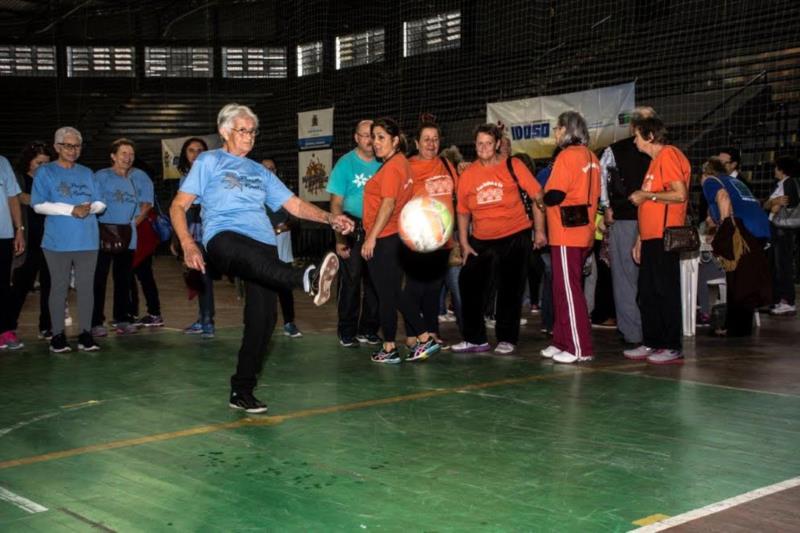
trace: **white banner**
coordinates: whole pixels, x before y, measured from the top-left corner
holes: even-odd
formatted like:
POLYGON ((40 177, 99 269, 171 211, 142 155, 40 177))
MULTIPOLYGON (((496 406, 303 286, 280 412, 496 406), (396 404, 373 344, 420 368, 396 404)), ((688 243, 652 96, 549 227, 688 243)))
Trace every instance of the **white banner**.
POLYGON ((572 110, 578 111, 586 119, 591 139, 590 148, 594 150, 605 147, 615 141, 629 136, 628 125, 631 113, 635 106, 635 82, 626 84, 566 94, 487 104, 487 122, 493 123, 502 122, 511 138, 513 153, 524 152, 534 158, 549 158, 555 146, 554 128, 558 115, 565 111, 572 110))
POLYGON ((180 152, 185 141, 194 137, 202 139, 206 142, 209 150, 218 148, 222 145, 221 140, 218 134, 211 134, 207 135, 195 135, 191 136, 167 139, 162 139, 162 155, 163 179, 181 179, 181 174, 177 167, 179 162, 180 152))
POLYGON ((298 145, 300 150, 304 150, 326 148, 332 146, 333 136, 333 114, 334 108, 328 108, 298 113, 298 145))
POLYGON ((299 197, 307 201, 318 202, 325 202, 330 200, 330 194, 326 192, 329 178, 332 168, 332 149, 323 149, 325 150, 299 152, 299 158, 298 162, 299 176, 298 182, 299 186, 299 197))

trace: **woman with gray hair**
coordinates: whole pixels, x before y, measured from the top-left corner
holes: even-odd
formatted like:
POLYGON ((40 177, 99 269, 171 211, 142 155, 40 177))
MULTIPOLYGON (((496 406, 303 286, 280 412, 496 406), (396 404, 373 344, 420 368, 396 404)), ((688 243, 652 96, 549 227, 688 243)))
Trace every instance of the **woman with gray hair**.
POLYGON ((78 338, 78 348, 83 351, 100 350, 90 333, 93 307, 93 285, 99 245, 99 230, 95 215, 105 210, 106 206, 101 200, 101 195, 90 169, 77 163, 82 147, 82 137, 79 131, 70 127, 63 127, 56 131, 54 147, 58 156, 57 160, 40 166, 36 172, 31 197, 31 203, 35 212, 46 216, 42 246, 51 278, 51 287, 49 301, 53 336, 50 342, 50 350, 57 353, 71 351, 64 332, 65 302, 69 288, 70 272, 74 266, 78 301, 80 334, 78 338))
POLYGON ((582 268, 587 255, 591 252, 600 193, 600 165, 594 153, 588 149, 589 138, 588 127, 583 117, 576 111, 566 111, 559 116, 554 131, 556 143, 562 150, 555 160, 551 174, 545 187, 544 202, 546 206, 548 238, 551 247, 553 303, 554 307, 553 344, 541 351, 541 355, 560 363, 574 363, 593 359, 593 351, 589 315, 582 287, 582 268))
POLYGON ((264 205, 275 211, 282 207, 296 217, 331 225, 335 230, 348 235, 353 229, 353 222, 347 217, 326 212, 298 198, 271 172, 258 163, 246 157, 253 147, 258 133, 258 117, 246 105, 228 104, 218 113, 218 131, 224 142, 223 148, 204 152, 198 156, 171 205, 170 212, 173 225, 183 251, 184 261, 187 267, 205 272, 206 267, 203 254, 188 229, 186 212, 197 199, 202 207, 203 217, 202 243, 213 266, 221 273, 235 276, 245 281, 246 300, 244 312, 244 330, 236 372, 231 378, 230 407, 252 413, 265 413, 268 407, 256 398, 253 394, 275 324, 277 289, 301 287, 312 296, 316 305, 321 305, 329 299, 338 268, 337 255, 328 252, 319 266, 297 269, 278 259, 275 233, 265 213, 264 205))

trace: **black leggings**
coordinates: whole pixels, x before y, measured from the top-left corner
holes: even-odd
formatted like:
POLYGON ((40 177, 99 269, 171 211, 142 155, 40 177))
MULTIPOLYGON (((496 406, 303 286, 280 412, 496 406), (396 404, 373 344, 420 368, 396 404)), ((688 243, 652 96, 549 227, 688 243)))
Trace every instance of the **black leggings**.
POLYGON ((231 231, 224 231, 214 236, 207 245, 208 258, 219 273, 241 278, 245 283, 244 329, 242 342, 239 352, 236 372, 231 378, 231 390, 238 393, 251 392, 255 387, 258 375, 261 371, 267 354, 267 347, 275 326, 277 314, 277 290, 302 287, 303 270, 295 269, 278 259, 277 248, 231 231))
POLYGON ((367 263, 370 275, 372 279, 377 293, 380 322, 385 342, 395 342, 397 327, 397 311, 402 279, 402 272, 399 260, 399 253, 401 242, 398 235, 394 234, 377 240, 373 256, 367 263))
POLYGON ((641 242, 641 258, 638 282, 638 301, 642 320, 643 344, 654 349, 682 350, 682 312, 680 274, 680 257, 678 253, 664 251, 663 239, 646 239, 641 242))
POLYGON ((99 251, 94 278, 94 304, 92 316, 92 327, 101 326, 106 318, 104 314, 106 289, 109 271, 112 267, 113 287, 113 319, 117 322, 128 322, 132 321, 131 292, 130 285, 132 278, 132 268, 133 250, 126 250, 117 254, 113 254, 103 251, 99 251))
POLYGON ((428 253, 420 253, 412 251, 405 246, 400 246, 400 259, 402 267, 406 275, 405 285, 400 295, 399 308, 404 318, 407 337, 415 337, 425 332, 439 334, 438 315, 441 291, 448 265, 449 251, 441 249, 428 253))

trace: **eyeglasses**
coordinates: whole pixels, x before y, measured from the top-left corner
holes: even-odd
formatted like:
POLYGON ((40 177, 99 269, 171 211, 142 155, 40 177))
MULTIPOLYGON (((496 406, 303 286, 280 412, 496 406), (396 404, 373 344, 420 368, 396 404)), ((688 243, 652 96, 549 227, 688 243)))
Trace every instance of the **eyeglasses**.
POLYGON ((82 146, 81 144, 60 143, 55 143, 59 146, 67 150, 80 150, 82 146))
POLYGON ((238 129, 231 129, 231 131, 243 136, 250 136, 254 137, 258 136, 260 132, 259 131, 258 129, 254 129, 250 130, 244 128, 240 128, 238 129))
POLYGON ((356 136, 360 138, 369 138, 372 136, 369 134, 365 134, 357 133, 356 136))

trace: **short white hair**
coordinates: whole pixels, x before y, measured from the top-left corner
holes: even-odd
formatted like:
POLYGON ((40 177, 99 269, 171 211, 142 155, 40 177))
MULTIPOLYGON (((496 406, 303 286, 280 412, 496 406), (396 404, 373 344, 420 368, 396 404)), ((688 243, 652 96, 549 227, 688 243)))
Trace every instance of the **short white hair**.
POLYGON ((239 117, 246 117, 252 119, 255 123, 255 128, 257 129, 259 125, 259 120, 256 114, 247 106, 236 103, 231 103, 224 106, 220 111, 217 118, 217 125, 219 130, 223 130, 230 131, 233 125, 234 120, 239 117))
POLYGON ((76 129, 69 126, 59 128, 55 133, 54 138, 54 143, 57 144, 63 143, 66 136, 71 134, 77 137, 80 143, 82 143, 82 136, 80 132, 76 129))

